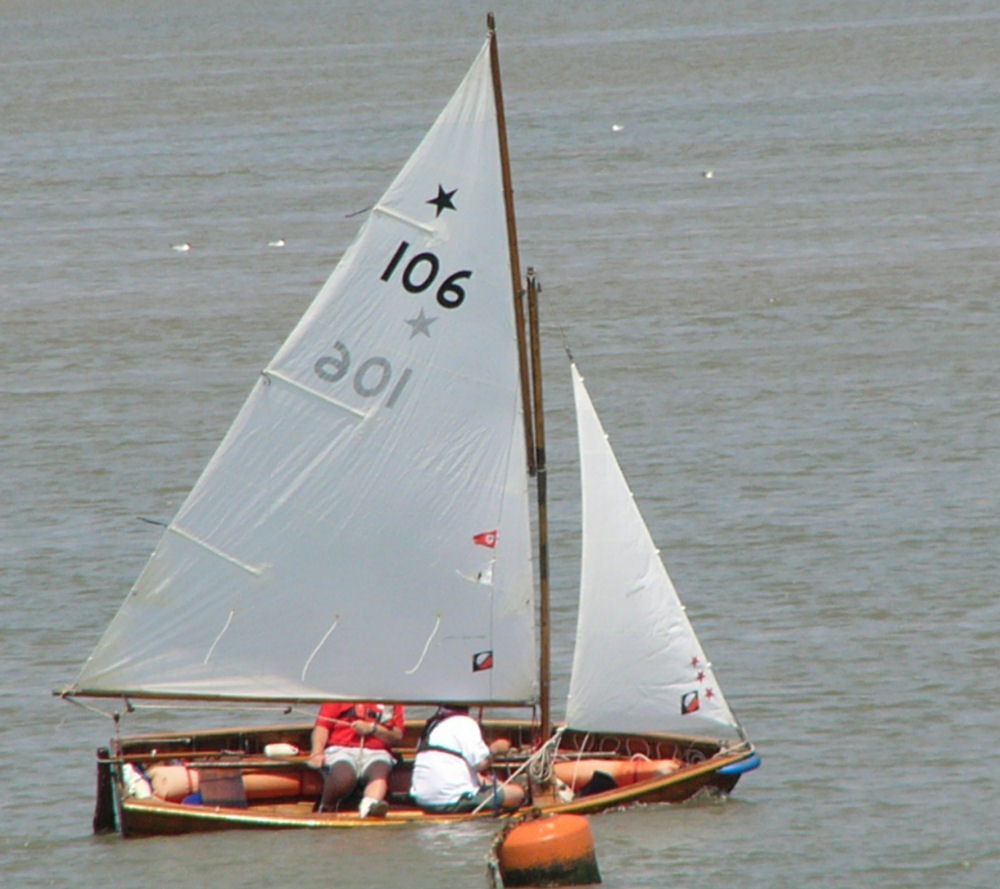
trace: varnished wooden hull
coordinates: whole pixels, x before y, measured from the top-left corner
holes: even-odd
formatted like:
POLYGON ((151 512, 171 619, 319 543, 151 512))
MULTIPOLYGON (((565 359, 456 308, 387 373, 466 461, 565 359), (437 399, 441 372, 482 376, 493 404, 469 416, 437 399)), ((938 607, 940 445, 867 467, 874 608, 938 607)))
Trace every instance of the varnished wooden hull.
MULTIPOLYGON (((285 770, 305 769, 303 756, 269 760, 263 753, 265 745, 281 741, 307 750, 310 726, 225 729, 216 731, 116 739, 112 750, 99 757, 99 786, 104 783, 95 818, 95 830, 117 829, 123 836, 130 837, 238 829, 339 829, 360 827, 384 829, 413 824, 496 818, 494 813, 444 815, 427 813, 414 806, 406 797, 410 764, 423 723, 408 724, 400 764, 394 772, 390 788, 390 809, 385 818, 361 819, 355 810, 314 813, 315 794, 278 799, 252 798, 237 806, 127 796, 120 767, 126 762, 144 765, 161 762, 184 763, 196 768, 230 769, 239 775, 261 775, 268 769, 285 770)), ((673 759, 676 764, 671 774, 655 774, 630 783, 579 793, 571 799, 561 798, 553 784, 531 782, 531 805, 545 812, 592 813, 628 805, 685 801, 703 790, 726 793, 736 784, 740 771, 755 755, 749 743, 723 752, 712 741, 668 736, 588 735, 567 731, 558 755, 565 762, 608 763, 609 773, 626 762, 673 759)), ((487 738, 508 737, 517 749, 530 752, 535 743, 532 725, 510 721, 485 721, 484 732, 487 738)), ((515 756, 505 770, 511 772, 520 764, 515 756)))

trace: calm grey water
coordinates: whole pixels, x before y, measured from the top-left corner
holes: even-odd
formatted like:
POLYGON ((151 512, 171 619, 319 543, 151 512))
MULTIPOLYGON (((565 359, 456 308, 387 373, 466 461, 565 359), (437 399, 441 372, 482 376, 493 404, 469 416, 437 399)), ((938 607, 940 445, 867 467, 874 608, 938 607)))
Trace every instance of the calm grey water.
MULTIPOLYGON (((1000 493, 1000 305, 1000 14, 992 0, 645 2, 569 3, 496 2, 523 258, 543 279, 554 524, 557 694, 565 691, 576 566, 575 462, 563 341, 572 348, 718 676, 765 759, 728 801, 605 814, 591 821, 607 887, 993 889, 1000 884, 997 769, 990 759, 1000 733, 997 578, 1000 493)), ((224 1, 0 0, 0 594, 0 884, 7 886, 279 886, 482 887, 491 828, 211 836, 128 842, 90 835, 94 749, 112 734, 109 720, 52 698, 49 690, 71 680, 151 552, 158 530, 135 517, 169 518, 213 451, 251 385, 354 235, 357 212, 379 196, 463 75, 484 34, 484 11, 460 2, 224 1)), ((126 727, 189 726, 198 716, 152 714, 126 727)))

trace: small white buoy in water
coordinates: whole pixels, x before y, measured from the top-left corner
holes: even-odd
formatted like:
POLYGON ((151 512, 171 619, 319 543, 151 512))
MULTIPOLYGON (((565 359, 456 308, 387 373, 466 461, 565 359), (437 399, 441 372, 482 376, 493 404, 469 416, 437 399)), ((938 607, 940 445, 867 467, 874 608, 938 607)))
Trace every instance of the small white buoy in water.
POLYGON ((713 179, 714 174, 712 170, 707 170, 702 173, 703 178, 709 179, 713 179))
POLYGON ((280 238, 275 240, 268 242, 268 247, 276 248, 280 248, 286 246, 285 238, 280 238))
POLYGON ((172 245, 172 249, 177 252, 187 252, 191 250, 191 244, 187 242, 184 242, 172 245))

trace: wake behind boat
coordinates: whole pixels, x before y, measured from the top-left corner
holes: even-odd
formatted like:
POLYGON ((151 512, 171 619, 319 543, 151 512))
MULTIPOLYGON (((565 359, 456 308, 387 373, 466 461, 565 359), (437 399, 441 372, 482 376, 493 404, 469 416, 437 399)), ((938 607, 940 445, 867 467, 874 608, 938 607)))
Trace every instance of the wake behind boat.
MULTIPOLYGON (((472 705, 488 740, 509 739, 512 751, 497 765, 497 781, 517 779, 528 788, 529 804, 547 811, 590 812, 634 802, 680 801, 705 788, 726 792, 759 760, 731 712, 640 515, 575 365, 571 365, 580 442, 583 528, 580 611, 565 725, 552 726, 549 687, 547 500, 536 281, 520 272, 495 32, 491 20, 487 40, 452 99, 366 220, 357 238, 260 378, 213 458, 167 529, 114 620, 64 697, 117 700, 122 712, 146 701, 318 704, 329 701, 472 705), (528 715, 518 721, 483 718, 489 708, 523 708, 528 715)), ((362 820, 356 811, 313 812, 322 781, 306 762, 311 724, 116 737, 99 753, 97 829, 136 835, 238 827, 330 827, 481 818, 484 814, 442 815, 423 812, 408 797, 409 777, 423 721, 409 721, 390 779, 388 815, 362 820)))

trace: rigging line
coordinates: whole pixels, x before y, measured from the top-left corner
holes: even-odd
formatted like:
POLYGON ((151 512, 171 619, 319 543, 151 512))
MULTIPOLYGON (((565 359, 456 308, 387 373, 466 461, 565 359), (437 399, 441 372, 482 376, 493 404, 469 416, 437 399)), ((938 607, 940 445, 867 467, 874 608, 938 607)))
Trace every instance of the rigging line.
POLYGON ((235 615, 235 609, 231 609, 222 630, 218 634, 209 649, 203 661, 203 665, 207 664, 220 640, 228 629, 235 615))
POLYGON ((307 715, 311 718, 315 718, 316 714, 315 706, 307 709, 298 703, 291 705, 288 709, 290 714, 298 714, 307 715))
POLYGON ((75 697, 67 694, 63 694, 62 698, 70 703, 92 712, 113 720, 117 720, 117 714, 107 711, 88 703, 79 700, 75 697))
POLYGON ((529 771, 529 777, 537 783, 546 784, 550 782, 554 775, 554 760, 558 752, 562 737, 567 727, 562 725, 556 729, 551 738, 524 764, 529 771))
POLYGON ((440 626, 441 622, 441 615, 438 613, 435 624, 425 644, 422 652, 416 664, 409 670, 405 671, 405 675, 411 675, 417 671, 421 665, 426 655, 430 645, 440 626))
POLYGON ((154 711, 165 710, 175 711, 180 710, 211 712, 226 712, 251 710, 262 712, 278 712, 286 714, 291 710, 288 706, 276 703, 272 704, 250 701, 223 701, 219 702, 176 700, 161 701, 140 699, 130 702, 134 710, 154 711))
MULTIPOLYGON (((559 333, 559 337, 562 346, 568 357, 571 362, 575 362, 568 340, 567 332, 562 322, 563 314, 558 311, 551 313, 555 316, 554 319, 547 322, 548 324, 555 323, 559 333)), ((541 293, 541 286, 538 284, 538 292, 541 293)))
POLYGON ((141 521, 148 524, 160 526, 165 528, 169 528, 169 522, 164 521, 143 516, 141 515, 136 517, 141 521))
POLYGON ((480 571, 475 576, 464 573, 456 568, 456 574, 463 579, 469 582, 493 587, 492 584, 493 569, 496 563, 496 558, 492 557, 486 568, 480 571))
POLYGON ((732 719, 732 724, 736 731, 742 743, 749 744, 749 738, 744 726, 735 711, 730 707, 729 707, 727 702, 726 706, 732 719))
POLYGON ((578 773, 578 770, 588 743, 590 738, 590 734, 588 731, 584 736, 583 742, 578 745, 578 750, 571 777, 571 781, 567 783, 572 787, 575 787, 578 773))
POLYGON ((306 674, 311 663, 329 637, 339 624, 340 616, 336 615, 332 624, 312 652, 305 663, 301 675, 301 680, 305 681, 306 674))
MULTIPOLYGON (((540 761, 544 762, 545 758, 553 755, 566 728, 564 725, 556 729, 552 736, 533 753, 512 773, 500 783, 501 787, 507 786, 516 778, 536 762, 540 761)), ((491 800, 487 799, 480 803, 471 814, 477 813, 491 800)))

